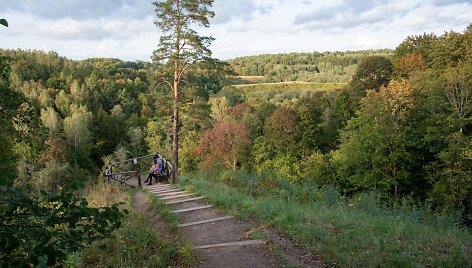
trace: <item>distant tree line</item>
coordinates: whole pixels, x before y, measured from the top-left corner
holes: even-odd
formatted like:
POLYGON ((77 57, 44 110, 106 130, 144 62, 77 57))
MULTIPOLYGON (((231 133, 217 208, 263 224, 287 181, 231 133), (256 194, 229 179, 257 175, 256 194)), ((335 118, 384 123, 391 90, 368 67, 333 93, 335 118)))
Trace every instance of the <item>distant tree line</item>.
POLYGON ((357 64, 369 56, 379 56, 390 57, 393 51, 386 49, 381 50, 350 51, 342 52, 327 52, 272 54, 253 56, 240 57, 233 59, 227 61, 239 76, 264 76, 263 81, 268 82, 299 81, 329 83, 345 83, 349 82, 356 69, 357 64))

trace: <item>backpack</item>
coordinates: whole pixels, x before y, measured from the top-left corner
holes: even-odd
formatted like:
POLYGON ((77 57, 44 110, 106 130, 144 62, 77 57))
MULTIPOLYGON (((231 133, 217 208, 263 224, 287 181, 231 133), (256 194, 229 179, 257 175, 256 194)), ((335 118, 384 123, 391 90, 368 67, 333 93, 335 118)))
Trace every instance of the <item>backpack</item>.
POLYGON ((160 175, 162 172, 162 161, 159 157, 156 161, 155 168, 154 170, 156 174, 160 175))

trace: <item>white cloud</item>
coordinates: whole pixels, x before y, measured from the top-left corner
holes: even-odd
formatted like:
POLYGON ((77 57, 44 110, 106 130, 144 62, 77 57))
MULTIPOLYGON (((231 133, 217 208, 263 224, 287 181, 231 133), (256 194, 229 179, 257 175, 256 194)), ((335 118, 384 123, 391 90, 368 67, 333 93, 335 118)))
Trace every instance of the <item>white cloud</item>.
POLYGON ((230 22, 234 20, 241 20, 246 21, 252 19, 254 15, 259 14, 265 14, 269 13, 272 8, 272 5, 264 3, 257 3, 252 0, 236 0, 238 1, 230 0, 220 0, 214 2, 213 9, 215 12, 215 16, 211 23, 217 24, 221 24, 230 22))
MULTIPOLYGON (((201 34, 216 37, 211 47, 215 57, 226 59, 238 56, 266 53, 298 52, 307 51, 325 51, 386 48, 394 48, 409 35, 417 35, 423 32, 441 34, 447 30, 463 31, 472 20, 472 3, 468 0, 367 0, 363 1, 347 0, 319 1, 308 0, 216 0, 213 9, 217 14, 211 22, 210 28, 198 29, 201 34)), ((91 57, 111 57, 132 60, 136 59, 149 61, 153 50, 157 48, 159 37, 159 31, 154 25, 155 15, 151 0, 45 0, 38 1, 27 0, 3 0, 5 15, 0 15, 9 21, 10 28, 0 28, 2 39, 2 48, 44 49, 56 51, 62 55, 76 59, 91 57)))
POLYGON ((105 39, 99 43, 96 49, 100 54, 106 55, 106 57, 114 57, 114 54, 115 56, 117 52, 119 47, 120 47, 120 43, 113 39, 105 39))
POLYGON ((150 0, 64 0, 3 0, 2 9, 8 12, 21 12, 34 15, 42 20, 54 20, 66 18, 80 20, 84 19, 111 18, 111 17, 118 18, 141 17, 153 15, 153 7, 150 0))

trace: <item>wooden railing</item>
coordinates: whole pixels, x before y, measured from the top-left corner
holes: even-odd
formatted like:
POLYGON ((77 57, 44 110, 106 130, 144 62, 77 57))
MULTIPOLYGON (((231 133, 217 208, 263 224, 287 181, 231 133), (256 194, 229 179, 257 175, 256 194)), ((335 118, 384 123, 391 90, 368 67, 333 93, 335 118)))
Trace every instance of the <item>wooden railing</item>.
POLYGON ((134 187, 134 186, 126 182, 135 176, 138 181, 138 185, 140 188, 142 187, 141 176, 142 173, 148 173, 152 162, 157 160, 159 158, 163 165, 163 171, 160 176, 165 177, 168 181, 173 171, 172 163, 157 153, 158 154, 154 154, 136 157, 113 163, 109 163, 105 170, 103 174, 105 181, 116 181, 122 184, 125 184, 129 186, 134 187))

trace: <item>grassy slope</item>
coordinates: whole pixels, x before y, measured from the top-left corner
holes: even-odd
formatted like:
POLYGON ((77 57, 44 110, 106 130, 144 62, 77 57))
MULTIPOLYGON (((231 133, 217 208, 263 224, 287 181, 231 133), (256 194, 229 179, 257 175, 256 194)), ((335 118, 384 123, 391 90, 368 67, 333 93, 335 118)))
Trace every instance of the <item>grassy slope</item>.
POLYGON ((264 184, 255 177, 231 178, 233 187, 221 181, 204 179, 200 176, 183 177, 181 182, 200 194, 207 196, 209 200, 231 213, 242 216, 253 216, 264 222, 269 223, 311 251, 324 257, 323 261, 332 265, 370 267, 374 266, 403 267, 472 267, 472 232, 453 226, 447 218, 433 215, 427 212, 408 208, 390 209, 383 208, 374 202, 369 196, 348 202, 343 201, 333 189, 320 190, 293 187, 288 185, 274 194, 263 193, 258 186, 264 184), (303 196, 314 197, 312 202, 300 202, 303 196))
MULTIPOLYGON (((132 210, 123 223, 122 227, 114 232, 112 237, 101 241, 97 241, 83 251, 80 255, 72 256, 69 266, 74 267, 177 267, 187 267, 191 265, 195 259, 195 257, 189 245, 174 241, 165 240, 155 227, 148 215, 133 210, 132 199, 134 192, 130 192, 126 189, 118 185, 110 184, 99 184, 88 191, 87 195, 90 203, 97 206, 102 206, 113 203, 122 201, 126 202, 126 209, 132 210)), ((156 209, 159 205, 155 200, 151 200, 151 208, 156 209)), ((169 224, 174 225, 175 218, 160 217, 169 220, 169 224)))

